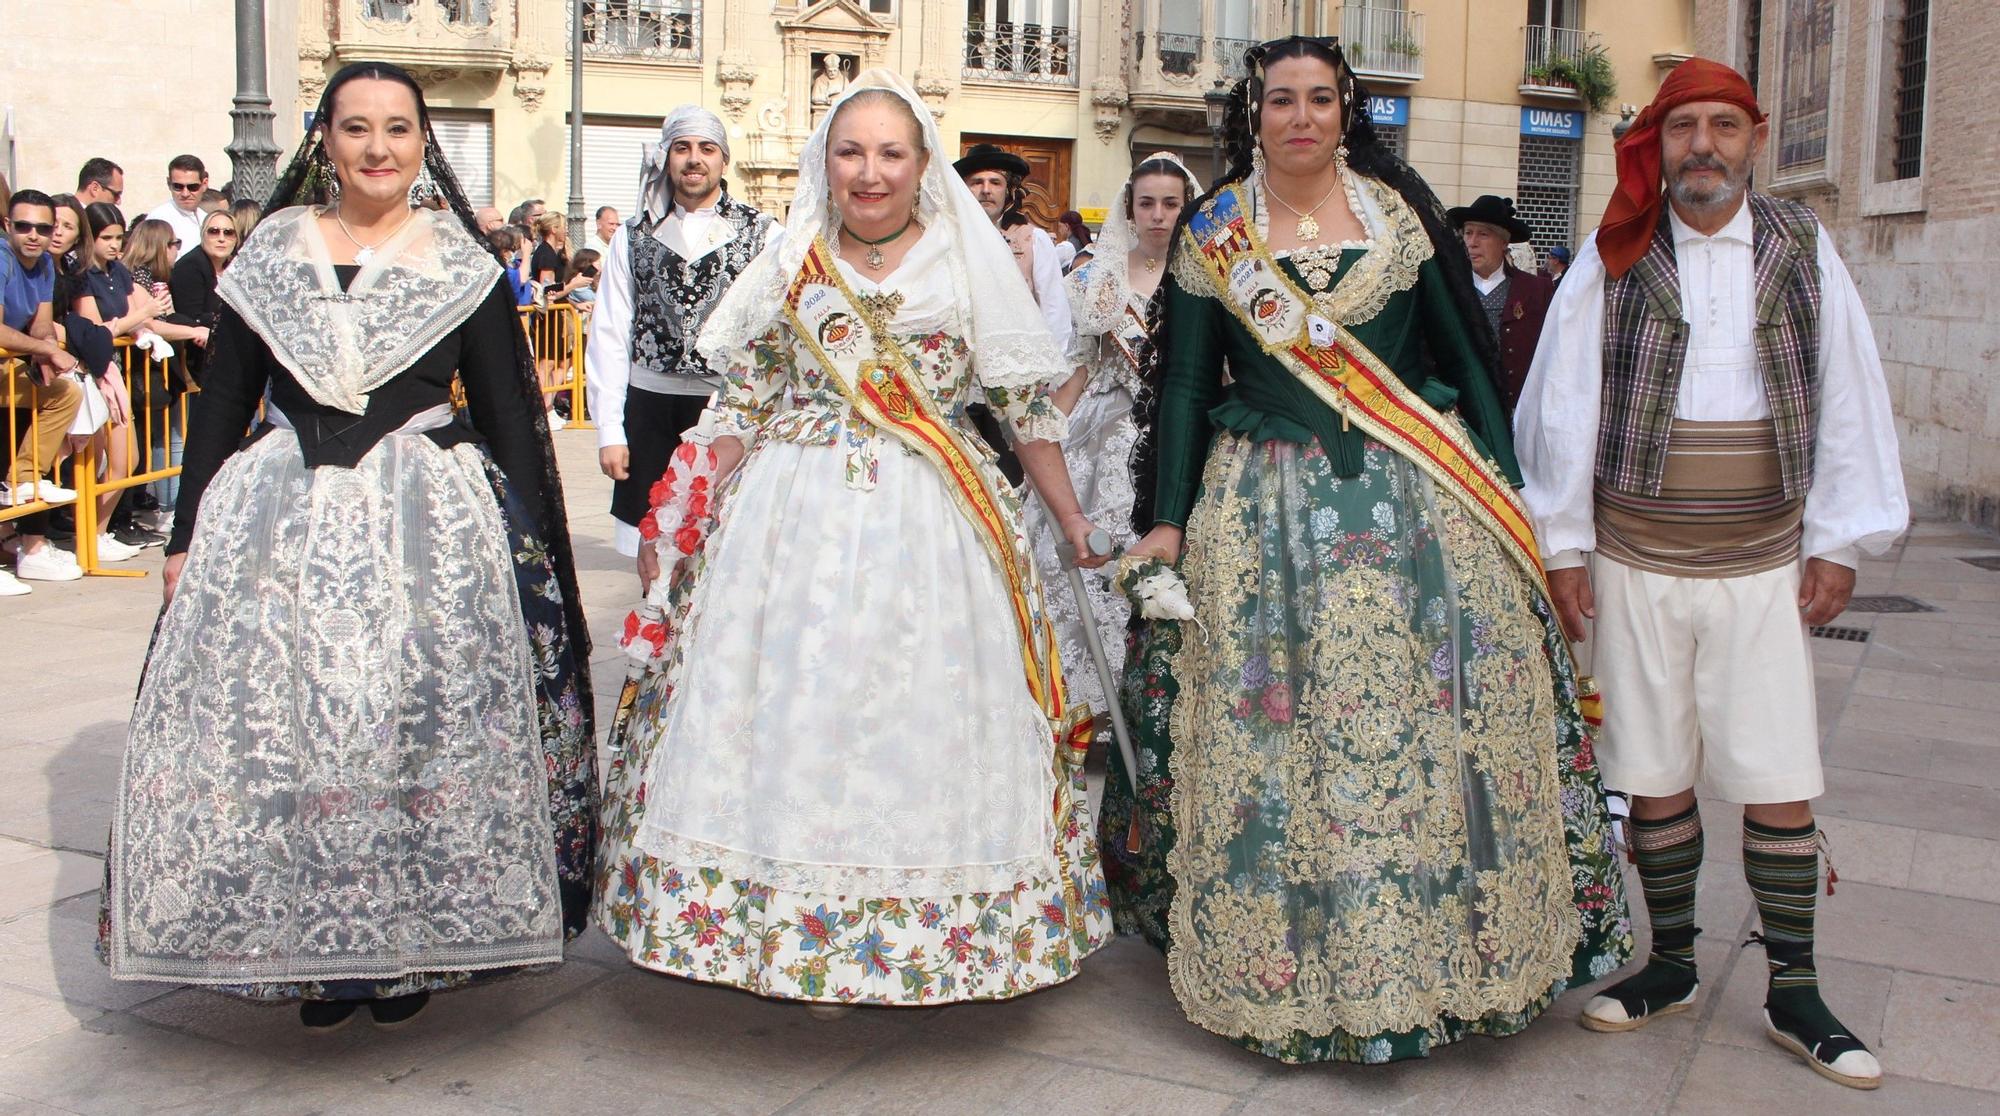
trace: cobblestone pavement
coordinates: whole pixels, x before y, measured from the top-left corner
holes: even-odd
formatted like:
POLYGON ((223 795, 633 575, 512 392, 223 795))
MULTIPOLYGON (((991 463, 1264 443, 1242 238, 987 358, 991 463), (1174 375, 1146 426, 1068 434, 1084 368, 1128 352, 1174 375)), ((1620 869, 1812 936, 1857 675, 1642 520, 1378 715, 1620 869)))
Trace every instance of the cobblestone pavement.
MULTIPOLYGON (((1290 1068, 1247 1054, 1185 1022, 1169 993, 1163 959, 1144 945, 1122 940, 1087 961, 1080 979, 1014 1003, 912 1011, 865 1010, 822 1023, 800 1008, 634 971, 593 931, 555 973, 442 996, 412 1028, 387 1034, 361 1024, 329 1036, 304 1035, 291 1008, 256 1006, 194 989, 110 981, 91 953, 102 859, 130 702, 158 599, 157 550, 136 562, 146 579, 92 578, 0 602, 0 1113, 459 1112, 1137 1113, 1392 1112, 1955 1113, 2000 1112, 2000 633, 2000 573, 1960 559, 2000 553, 2000 542, 1953 525, 1921 522, 1893 555, 1863 565, 1861 593, 1909 595, 1936 611, 1844 615, 1837 623, 1867 632, 1866 642, 1816 640, 1828 792, 1819 807, 1842 877, 1835 898, 1821 898, 1819 958, 1833 1008, 1878 1050, 1889 1077, 1879 1094, 1858 1094, 1818 1078, 1771 1046, 1760 1032, 1762 953, 1735 948, 1755 923, 1727 805, 1705 806, 1710 839, 1698 910, 1704 993, 1699 1008, 1628 1036, 1595 1036, 1575 1024, 1584 995, 1574 991, 1521 1037, 1466 1041, 1417 1064, 1290 1068)), ((627 564, 613 552, 590 433, 559 433, 587 599, 597 631, 599 708, 608 709, 622 672, 612 634, 636 588, 627 564)))

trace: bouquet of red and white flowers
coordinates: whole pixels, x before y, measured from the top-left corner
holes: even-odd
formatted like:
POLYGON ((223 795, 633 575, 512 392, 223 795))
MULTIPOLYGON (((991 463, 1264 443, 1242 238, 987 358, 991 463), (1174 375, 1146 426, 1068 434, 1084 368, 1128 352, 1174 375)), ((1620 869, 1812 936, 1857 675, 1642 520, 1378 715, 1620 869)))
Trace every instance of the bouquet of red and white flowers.
POLYGON ((641 545, 655 547, 660 559, 660 575, 654 580, 640 606, 628 615, 618 643, 632 658, 648 665, 661 659, 674 632, 675 615, 674 600, 680 588, 692 577, 695 562, 716 521, 718 461, 712 447, 683 441, 671 458, 665 473, 649 494, 650 511, 640 522, 641 545))

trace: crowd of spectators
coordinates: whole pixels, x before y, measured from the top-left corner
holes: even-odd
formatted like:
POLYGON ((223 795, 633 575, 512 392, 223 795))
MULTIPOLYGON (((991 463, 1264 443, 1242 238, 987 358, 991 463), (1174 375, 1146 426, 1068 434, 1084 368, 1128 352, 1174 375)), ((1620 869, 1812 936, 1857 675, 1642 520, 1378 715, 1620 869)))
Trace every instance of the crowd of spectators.
MULTIPOLYGON (((184 426, 183 398, 200 383, 211 331, 220 316, 217 282, 262 216, 260 202, 213 187, 201 158, 180 154, 166 166, 163 201, 141 215, 127 216, 125 168, 106 158, 91 158, 80 168, 73 194, 13 188, 0 176, 0 196, 9 204, 0 259, 0 352, 0 408, 11 410, 8 468, 0 478, 0 511, 46 502, 50 508, 0 521, 0 597, 29 594, 33 582, 79 579, 75 470, 80 460, 94 460, 100 485, 179 464, 184 426)), ((553 391, 575 348, 573 320, 555 310, 564 304, 586 313, 594 299, 598 265, 619 218, 609 206, 597 212, 592 247, 573 252, 566 224, 539 199, 529 199, 505 217, 489 206, 474 216, 502 260, 536 346, 557 428, 569 417, 568 393, 553 391)), ((100 491, 95 512, 97 561, 122 562, 166 541, 178 493, 177 479, 169 476, 141 486, 100 491)))
MULTIPOLYGON (((68 581, 82 576, 76 553, 76 467, 89 447, 102 484, 178 464, 183 428, 182 396, 196 384, 221 305, 215 293, 218 278, 261 215, 259 203, 214 188, 199 157, 181 154, 168 163, 162 203, 138 216, 127 216, 125 168, 106 158, 91 158, 80 168, 73 194, 0 186, 9 206, 0 269, 5 312, 0 328, 5 390, 12 409, 8 475, 0 483, 0 509, 46 502, 51 508, 0 522, 0 597, 26 594, 34 581, 68 581)), ((178 490, 173 477, 137 487, 102 491, 97 501, 95 551, 98 562, 119 563, 165 541, 178 490)))

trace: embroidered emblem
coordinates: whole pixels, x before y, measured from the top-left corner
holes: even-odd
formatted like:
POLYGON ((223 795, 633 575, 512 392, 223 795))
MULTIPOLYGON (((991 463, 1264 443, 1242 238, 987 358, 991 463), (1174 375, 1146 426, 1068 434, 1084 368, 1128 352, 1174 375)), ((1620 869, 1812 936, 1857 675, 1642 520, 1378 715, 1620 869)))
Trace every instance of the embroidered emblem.
POLYGON ((848 355, 860 340, 859 324, 853 316, 836 311, 827 315, 818 326, 818 338, 822 346, 837 355, 848 355))
POLYGON ((1284 305, 1277 292, 1270 288, 1261 288, 1252 295, 1251 307, 1254 317, 1261 325, 1268 326, 1280 320, 1284 310, 1284 305))

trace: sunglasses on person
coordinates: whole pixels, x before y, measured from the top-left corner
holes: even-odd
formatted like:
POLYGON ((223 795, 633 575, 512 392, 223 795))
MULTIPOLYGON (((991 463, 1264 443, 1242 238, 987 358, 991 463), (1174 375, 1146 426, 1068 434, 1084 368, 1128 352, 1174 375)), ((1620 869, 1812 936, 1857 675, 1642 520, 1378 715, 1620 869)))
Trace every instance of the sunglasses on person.
POLYGON ((56 226, 52 223, 45 223, 13 220, 10 225, 14 234, 23 236, 32 234, 47 237, 53 236, 56 226))
POLYGON ((237 230, 231 226, 221 226, 204 229, 205 235, 234 239, 239 235, 237 230))
POLYGON ((177 250, 182 246, 183 242, 181 239, 177 238, 169 241, 167 246, 171 249, 177 250))
POLYGON ((182 193, 193 193, 203 191, 206 186, 202 183, 170 183, 170 189, 175 192, 182 193))

